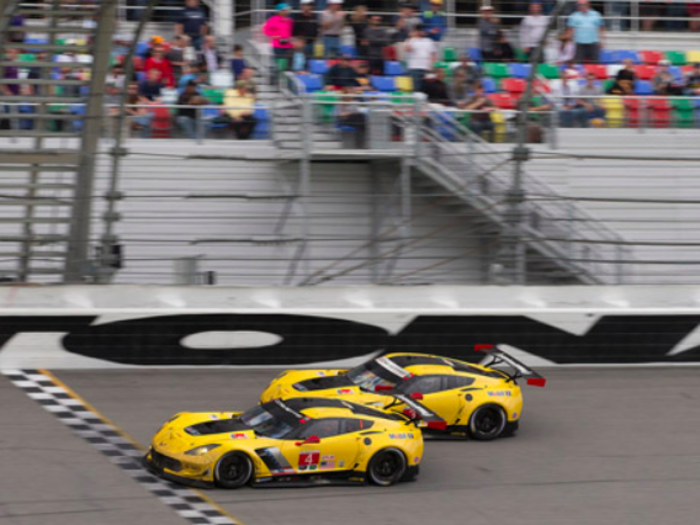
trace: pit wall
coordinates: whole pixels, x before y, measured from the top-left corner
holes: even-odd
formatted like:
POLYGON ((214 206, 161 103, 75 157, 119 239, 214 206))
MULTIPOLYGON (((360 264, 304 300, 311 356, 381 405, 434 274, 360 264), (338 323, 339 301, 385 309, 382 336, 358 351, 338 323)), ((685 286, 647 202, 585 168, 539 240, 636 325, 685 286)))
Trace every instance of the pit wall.
POLYGON ((0 369, 206 366, 257 367, 350 367, 378 354, 393 352, 425 352, 477 362, 481 356, 473 350, 475 344, 500 344, 532 366, 661 364, 666 365, 700 364, 700 287, 681 286, 637 287, 442 287, 248 288, 208 287, 106 286, 70 286, 62 287, 8 287, 0 289, 0 369))

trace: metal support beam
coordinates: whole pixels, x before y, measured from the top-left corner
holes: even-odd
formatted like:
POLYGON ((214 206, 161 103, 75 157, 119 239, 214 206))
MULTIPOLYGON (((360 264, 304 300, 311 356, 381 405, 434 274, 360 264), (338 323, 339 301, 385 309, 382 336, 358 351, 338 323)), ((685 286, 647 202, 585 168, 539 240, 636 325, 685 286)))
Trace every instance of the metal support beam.
POLYGON ((95 161, 100 135, 102 121, 104 86, 109 66, 112 41, 116 23, 117 0, 103 0, 98 16, 98 27, 93 46, 93 63, 83 132, 81 158, 77 179, 65 270, 64 281, 70 283, 79 283, 85 280, 86 275, 90 273, 89 260, 89 247, 95 161))

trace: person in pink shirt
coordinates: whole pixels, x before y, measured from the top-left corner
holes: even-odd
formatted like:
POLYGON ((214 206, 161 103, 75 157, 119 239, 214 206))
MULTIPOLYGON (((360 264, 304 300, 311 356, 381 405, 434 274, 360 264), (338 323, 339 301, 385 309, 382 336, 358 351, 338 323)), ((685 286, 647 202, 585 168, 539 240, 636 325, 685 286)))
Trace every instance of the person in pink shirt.
POLYGON ((293 26, 292 18, 289 16, 290 10, 289 4, 281 3, 276 6, 277 13, 268 19, 262 28, 264 33, 270 40, 274 53, 276 59, 285 59, 289 60, 293 46, 292 32, 293 26))

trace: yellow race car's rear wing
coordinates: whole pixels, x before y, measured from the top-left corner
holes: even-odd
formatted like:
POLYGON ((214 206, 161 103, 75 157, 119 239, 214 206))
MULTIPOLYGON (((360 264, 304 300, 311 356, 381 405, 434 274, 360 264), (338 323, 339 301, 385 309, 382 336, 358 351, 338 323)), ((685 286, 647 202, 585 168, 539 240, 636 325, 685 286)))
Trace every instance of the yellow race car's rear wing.
POLYGON ((485 344, 476 344, 474 350, 488 355, 478 364, 488 367, 493 367, 502 364, 506 364, 516 372, 508 374, 509 378, 514 381, 519 378, 525 378, 528 385, 540 387, 545 387, 546 383, 546 379, 523 363, 506 352, 499 345, 485 344))

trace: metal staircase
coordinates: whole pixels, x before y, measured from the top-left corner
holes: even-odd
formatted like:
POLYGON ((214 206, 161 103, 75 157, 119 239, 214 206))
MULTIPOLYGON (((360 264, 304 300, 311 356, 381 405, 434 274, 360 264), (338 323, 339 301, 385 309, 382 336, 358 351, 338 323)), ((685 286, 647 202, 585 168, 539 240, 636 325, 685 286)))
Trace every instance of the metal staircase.
POLYGON ((94 161, 101 129, 102 91, 108 66, 115 20, 116 0, 91 1, 67 4, 59 0, 30 4, 14 0, 1 1, 0 41, 0 104, 2 110, 0 132, 0 171, 4 174, 0 187, 0 221, 8 233, 13 225, 13 235, 0 236, 0 278, 9 281, 59 281, 80 282, 89 264, 89 233, 94 161), (9 26, 13 17, 22 17, 23 26, 9 26))

